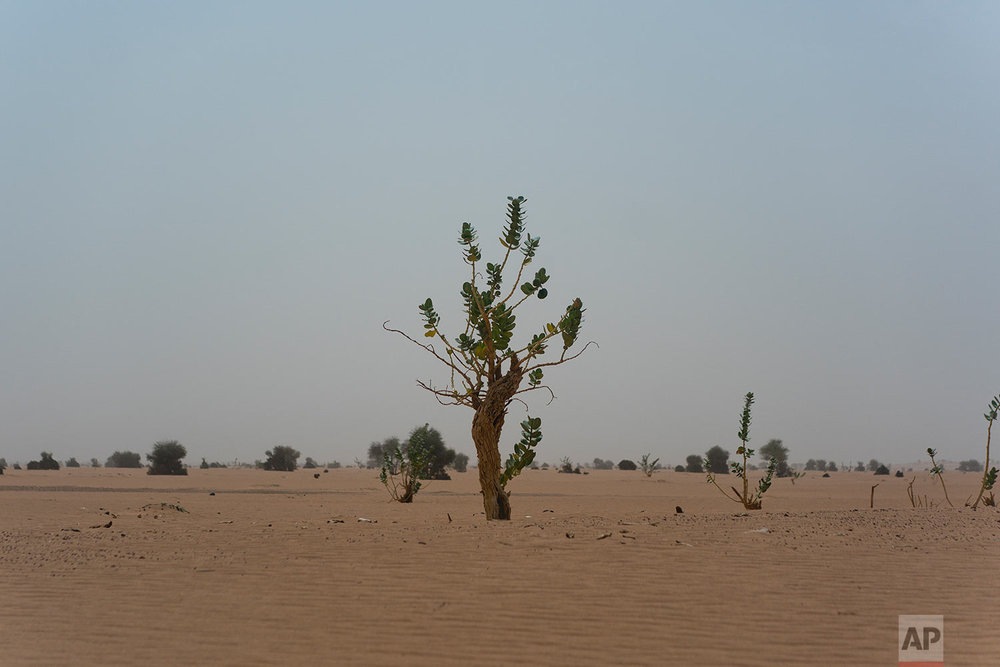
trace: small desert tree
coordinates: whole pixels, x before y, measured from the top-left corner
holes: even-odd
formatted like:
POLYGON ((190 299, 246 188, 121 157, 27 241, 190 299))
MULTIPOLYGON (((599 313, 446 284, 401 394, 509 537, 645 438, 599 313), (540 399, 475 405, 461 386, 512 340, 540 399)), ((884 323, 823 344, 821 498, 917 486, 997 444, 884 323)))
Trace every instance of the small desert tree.
POLYGON ((693 454, 686 457, 686 465, 685 472, 700 473, 704 472, 702 464, 702 457, 696 454, 693 454))
MULTIPOLYGON (((520 282, 539 247, 540 239, 526 233, 523 212, 524 197, 508 197, 507 224, 500 239, 504 258, 498 263, 486 263, 483 268, 477 232, 469 222, 463 222, 459 238, 465 263, 470 267, 469 280, 461 286, 465 320, 462 333, 450 339, 441 331, 442 321, 430 298, 418 307, 424 320, 425 335, 431 342, 421 343, 399 330, 383 325, 386 330, 399 334, 423 348, 446 366, 450 375, 447 385, 440 387, 418 380, 418 385, 433 394, 441 404, 466 406, 474 410, 471 433, 478 455, 478 469, 486 519, 510 519, 509 493, 505 484, 531 463, 535 453, 532 448, 542 435, 528 437, 529 448, 519 454, 517 449, 502 465, 499 447, 500 436, 509 407, 519 395, 533 391, 547 391, 554 398, 551 389, 542 383, 544 369, 564 363, 578 357, 587 347, 573 354, 568 353, 579 337, 584 311, 581 299, 574 299, 557 320, 546 324, 525 345, 512 345, 516 322, 515 310, 530 298, 546 299, 549 276, 542 267, 528 281, 520 282), (562 350, 557 359, 550 361, 541 360, 555 337, 561 338, 562 350), (506 270, 516 267, 516 276, 509 290, 503 284, 506 270), (526 378, 528 387, 520 386, 526 378)), ((537 419, 529 416, 527 422, 532 433, 537 419)))
POLYGON ((301 454, 299 451, 289 446, 277 446, 272 450, 265 451, 266 459, 263 464, 264 470, 293 472, 297 467, 297 461, 301 454))
POLYGON ((453 463, 454 470, 457 472, 462 473, 466 472, 469 460, 469 456, 464 453, 456 453, 453 463))
POLYGON ((152 475, 186 475, 187 471, 181 460, 186 456, 186 448, 176 441, 159 441, 154 444, 153 451, 146 456, 150 464, 147 474, 152 475))
POLYGON ((70 457, 65 463, 65 467, 70 468, 79 468, 80 464, 75 457, 70 457))

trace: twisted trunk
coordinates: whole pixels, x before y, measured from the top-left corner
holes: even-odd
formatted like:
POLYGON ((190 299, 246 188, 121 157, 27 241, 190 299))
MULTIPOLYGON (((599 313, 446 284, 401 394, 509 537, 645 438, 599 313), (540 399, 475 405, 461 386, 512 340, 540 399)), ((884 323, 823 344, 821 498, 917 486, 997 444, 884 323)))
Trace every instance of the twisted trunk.
POLYGON ((504 489, 501 483, 502 465, 499 449, 499 441, 509 402, 519 388, 523 373, 515 356, 507 373, 490 384, 484 397, 475 407, 471 433, 477 451, 479 476, 483 498, 486 520, 510 520, 510 511, 509 494, 504 489))

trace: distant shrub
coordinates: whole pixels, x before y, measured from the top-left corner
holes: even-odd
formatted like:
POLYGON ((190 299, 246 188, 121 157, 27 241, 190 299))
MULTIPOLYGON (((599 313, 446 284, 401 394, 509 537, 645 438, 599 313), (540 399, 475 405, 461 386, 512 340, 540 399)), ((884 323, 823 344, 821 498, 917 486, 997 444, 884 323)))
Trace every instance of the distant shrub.
POLYGON ((786 460, 778 460, 776 464, 775 471, 775 476, 778 478, 784 478, 793 477, 793 473, 788 464, 786 460))
POLYGON ((674 467, 674 471, 677 472, 685 472, 685 467, 682 465, 678 465, 674 467))
POLYGON ((831 461, 827 464, 826 470, 829 472, 836 472, 838 471, 838 467, 835 462, 831 461))
POLYGON ((75 457, 72 457, 65 462, 65 467, 70 468, 79 468, 80 464, 75 457))
POLYGON ((263 469, 271 471, 294 471, 297 467, 297 461, 301 454, 300 452, 289 446, 276 446, 273 450, 269 450, 265 452, 267 458, 263 463, 263 469))
POLYGON ((373 442, 369 445, 367 453, 367 461, 364 465, 360 465, 360 459, 355 460, 358 467, 377 468, 381 467, 386 454, 392 454, 396 448, 402 449, 401 444, 398 437, 391 437, 386 439, 381 443, 377 442, 373 442))
POLYGON ((105 467, 110 468, 141 468, 142 466, 140 454, 129 451, 115 451, 106 461, 105 467))
POLYGON ((13 470, 20 470, 22 469, 19 463, 17 462, 15 462, 12 467, 13 470))
POLYGON ((625 470, 632 471, 637 470, 637 466, 635 462, 627 459, 622 459, 618 464, 619 470, 625 470))
POLYGON ((728 451, 719 446, 714 446, 706 452, 702 465, 706 467, 706 471, 715 474, 729 474, 729 469, 728 461, 730 454, 728 451))
POLYGON ((146 456, 150 464, 146 474, 153 475, 187 475, 187 471, 181 460, 187 455, 186 448, 176 441, 159 441, 154 444, 153 451, 146 456))
POLYGON ((958 470, 964 472, 982 472, 984 469, 983 464, 974 459, 971 460, 961 461, 958 466, 958 470))
POLYGON ((332 469, 338 469, 342 467, 342 464, 338 461, 334 460, 336 461, 328 462, 327 464, 327 468, 332 469))
POLYGON ((904 476, 904 474, 902 470, 897 470, 895 474, 895 477, 899 478, 903 478, 904 476))
POLYGON ((310 457, 306 457, 305 462, 302 467, 305 469, 314 469, 318 468, 318 465, 314 459, 310 457))
POLYGON ((694 453, 686 458, 686 467, 684 471, 694 473, 704 473, 702 458, 694 453))
POLYGON ((27 470, 59 470, 60 467, 58 462, 53 457, 51 453, 42 451, 39 461, 30 461, 27 465, 27 470))
POLYGON ((448 448, 445 444, 442 436, 438 430, 426 424, 419 426, 412 430, 405 445, 406 448, 419 447, 426 462, 422 479, 437 480, 451 480, 450 476, 445 467, 452 466, 457 455, 454 449, 448 448))
POLYGON ((2 475, 7 466, 7 462, 4 458, 0 458, 0 475, 2 475))
POLYGON ((599 470, 612 470, 615 466, 613 460, 604 460, 600 458, 594 458, 592 465, 594 469, 599 470))
POLYGON ((469 456, 464 453, 456 453, 453 463, 453 467, 456 472, 463 473, 467 471, 468 464, 469 460, 469 456))
POLYGON ((209 469, 209 465, 205 458, 203 456, 201 463, 199 467, 201 469, 209 469))
POLYGON ((875 470, 874 475, 889 475, 890 473, 889 469, 884 464, 880 464, 878 468, 875 470))
POLYGON ((563 457, 560 462, 558 473, 581 474, 580 466, 579 468, 578 464, 574 469, 574 465, 572 461, 569 457, 563 457))
POLYGON ((93 468, 100 468, 101 464, 98 459, 94 458, 91 458, 90 462, 90 466, 93 468))

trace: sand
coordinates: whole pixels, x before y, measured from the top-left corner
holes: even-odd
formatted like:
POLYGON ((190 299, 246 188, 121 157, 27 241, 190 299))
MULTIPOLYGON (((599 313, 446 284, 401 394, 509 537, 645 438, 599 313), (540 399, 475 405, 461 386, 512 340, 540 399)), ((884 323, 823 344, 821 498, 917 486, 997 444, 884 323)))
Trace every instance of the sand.
POLYGON ((775 482, 761 510, 745 514, 694 473, 597 471, 582 476, 530 470, 512 482, 514 521, 489 523, 483 519, 475 470, 425 487, 410 506, 390 502, 372 471, 346 469, 285 473, 250 470, 191 470, 187 477, 150 477, 139 471, 81 468, 56 471, 12 471, 0 476, 0 629, 0 661, 3 665, 270 664, 529 665, 883 665, 896 663, 898 614, 945 615, 945 664, 996 665, 1000 649, 997 559, 1000 554, 1000 511, 991 507, 974 512, 960 505, 978 486, 979 474, 949 473, 946 479, 955 509, 944 506, 941 488, 920 471, 914 488, 939 504, 933 509, 910 508, 905 479, 844 472, 775 482), (875 510, 869 508, 870 486, 877 481, 875 510))

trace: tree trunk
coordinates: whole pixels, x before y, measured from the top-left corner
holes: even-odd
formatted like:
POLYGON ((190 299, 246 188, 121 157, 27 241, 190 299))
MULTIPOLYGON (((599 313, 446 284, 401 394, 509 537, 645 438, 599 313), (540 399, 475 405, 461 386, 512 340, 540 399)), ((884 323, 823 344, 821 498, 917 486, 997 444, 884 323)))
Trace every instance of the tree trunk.
POLYGON ((499 441, 509 402, 518 389, 523 374, 515 357, 508 373, 491 383, 482 401, 476 408, 471 431, 478 455, 478 468, 486 520, 509 520, 511 515, 510 511, 509 494, 504 490, 500 480, 503 469, 499 449, 499 441))

